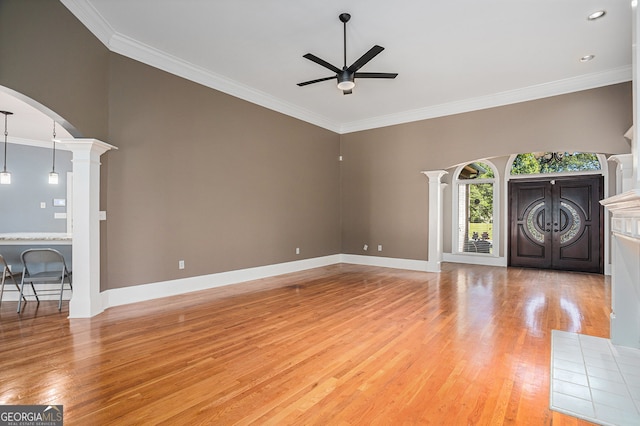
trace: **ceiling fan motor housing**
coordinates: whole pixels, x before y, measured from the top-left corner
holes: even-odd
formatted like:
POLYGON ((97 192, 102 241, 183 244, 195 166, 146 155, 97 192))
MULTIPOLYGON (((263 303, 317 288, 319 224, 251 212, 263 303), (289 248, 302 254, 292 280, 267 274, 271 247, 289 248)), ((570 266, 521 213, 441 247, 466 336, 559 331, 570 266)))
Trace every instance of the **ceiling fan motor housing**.
POLYGON ((355 73, 351 72, 350 73, 347 69, 343 69, 337 77, 338 83, 338 88, 342 90, 347 90, 352 89, 355 85, 354 81, 355 73))

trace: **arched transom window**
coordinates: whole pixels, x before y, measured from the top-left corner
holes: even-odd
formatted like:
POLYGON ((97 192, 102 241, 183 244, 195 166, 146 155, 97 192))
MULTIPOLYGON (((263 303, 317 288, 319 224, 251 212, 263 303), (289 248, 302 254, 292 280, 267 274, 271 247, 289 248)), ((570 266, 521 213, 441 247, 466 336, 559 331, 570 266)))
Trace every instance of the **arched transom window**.
POLYGON ((572 152, 536 152, 528 153, 518 154, 513 161, 510 172, 510 176, 521 175, 580 172, 601 171, 601 164, 597 154, 592 153, 572 152))

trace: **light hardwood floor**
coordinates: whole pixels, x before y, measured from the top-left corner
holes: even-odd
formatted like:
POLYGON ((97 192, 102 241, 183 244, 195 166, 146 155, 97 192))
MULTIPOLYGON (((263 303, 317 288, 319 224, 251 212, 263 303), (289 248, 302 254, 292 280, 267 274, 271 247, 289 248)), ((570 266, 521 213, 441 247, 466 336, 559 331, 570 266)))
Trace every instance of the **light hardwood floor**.
POLYGON ((589 274, 445 264, 440 274, 342 264, 180 296, 112 308, 91 319, 67 319, 66 302, 60 314, 55 302, 29 302, 21 315, 15 314, 15 302, 3 302, 0 311, 0 404, 63 404, 66 425, 177 424, 451 425, 583 425, 587 423, 549 410, 550 340, 552 328, 603 337, 609 337, 610 285, 608 277, 589 274))

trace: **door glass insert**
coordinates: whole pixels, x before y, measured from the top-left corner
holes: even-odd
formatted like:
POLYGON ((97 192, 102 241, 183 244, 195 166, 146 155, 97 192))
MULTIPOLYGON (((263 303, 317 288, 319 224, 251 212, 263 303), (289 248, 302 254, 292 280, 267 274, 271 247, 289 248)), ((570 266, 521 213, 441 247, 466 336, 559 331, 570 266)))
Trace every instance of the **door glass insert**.
POLYGON ((544 211, 545 203, 541 202, 532 208, 527 216, 526 224, 529 235, 536 241, 540 243, 544 243, 544 234, 542 231, 544 228, 544 223, 541 223, 541 218, 544 219, 542 216, 544 211))
POLYGON ((570 224, 569 229, 565 232, 560 235, 560 242, 563 244, 567 243, 574 239, 580 230, 581 228, 581 220, 577 210, 567 202, 561 202, 561 213, 567 214, 563 210, 569 211, 570 217, 567 218, 567 220, 570 224))

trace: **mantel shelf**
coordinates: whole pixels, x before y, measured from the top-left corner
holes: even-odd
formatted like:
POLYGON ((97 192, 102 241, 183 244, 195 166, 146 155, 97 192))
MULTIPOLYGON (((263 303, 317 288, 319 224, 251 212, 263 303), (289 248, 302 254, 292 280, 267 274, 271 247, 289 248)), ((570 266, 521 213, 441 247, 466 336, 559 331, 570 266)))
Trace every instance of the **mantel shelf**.
POLYGON ((599 202, 610 211, 613 215, 611 222, 611 229, 613 234, 627 238, 640 243, 640 189, 635 189, 605 199, 599 202))
POLYGON ((629 217, 640 217, 640 189, 635 189, 601 200, 600 203, 610 211, 614 216, 629 217))

